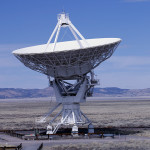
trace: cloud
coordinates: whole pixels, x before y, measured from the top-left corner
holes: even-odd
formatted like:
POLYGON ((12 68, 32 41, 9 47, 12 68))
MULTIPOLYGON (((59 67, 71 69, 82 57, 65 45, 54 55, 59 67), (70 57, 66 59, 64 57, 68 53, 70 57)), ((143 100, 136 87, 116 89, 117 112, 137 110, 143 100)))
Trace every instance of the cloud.
POLYGON ((0 44, 0 68, 11 67, 16 67, 21 66, 21 62, 20 64, 19 61, 13 56, 12 51, 17 49, 29 46, 29 44, 0 44))
POLYGON ((13 67, 17 67, 21 66, 21 62, 20 64, 17 59, 13 56, 10 56, 6 57, 8 56, 2 57, 0 55, 0 68, 4 68, 8 67, 6 68, 13 67))
POLYGON ((118 72, 102 72, 98 75, 98 79, 100 79, 100 86, 103 87, 117 87, 125 89, 139 89, 150 88, 150 78, 149 74, 141 73, 126 72, 121 72, 122 71, 118 72))
POLYGON ((31 45, 27 44, 0 44, 0 52, 3 53, 10 52, 10 53, 14 50, 21 48, 23 48, 31 45))
POLYGON ((126 2, 146 2, 150 1, 150 0, 123 0, 126 2))
POLYGON ((115 71, 119 72, 118 71, 126 72, 124 71, 134 71, 138 72, 138 71, 140 72, 142 70, 150 70, 149 67, 150 69, 150 56, 112 56, 112 57, 105 61, 101 64, 99 64, 101 65, 94 70, 101 71, 103 71, 108 72, 115 71))
POLYGON ((101 87, 117 87, 124 88, 135 89, 150 88, 150 56, 112 56, 112 57, 104 62, 98 67, 95 69, 95 73, 98 77, 96 78, 100 79, 101 87))
POLYGON ((19 69, 17 70, 19 71, 15 70, 10 71, 12 70, 10 70, 4 73, 1 73, 0 76, 0 88, 25 88, 29 89, 36 88, 44 88, 48 87, 48 81, 46 76, 31 70, 31 71, 28 69, 23 70, 19 69))
POLYGON ((143 66, 147 65, 146 66, 148 65, 150 68, 150 56, 113 56, 115 57, 111 57, 108 61, 108 63, 110 63, 115 66, 118 65, 116 66, 123 67, 129 67, 133 66, 131 67, 139 66, 143 66))

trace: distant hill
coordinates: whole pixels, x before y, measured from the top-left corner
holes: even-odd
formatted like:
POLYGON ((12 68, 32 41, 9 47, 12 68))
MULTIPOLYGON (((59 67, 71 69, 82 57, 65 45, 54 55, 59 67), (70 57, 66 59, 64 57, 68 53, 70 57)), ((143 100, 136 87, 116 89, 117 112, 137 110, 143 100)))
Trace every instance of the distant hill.
MULTIPOLYGON (((53 88, 49 87, 48 88, 42 89, 24 89, 6 88, 0 88, 0 99, 11 98, 30 98, 43 97, 47 97, 54 96, 54 93, 53 88)), ((150 88, 144 89, 122 89, 114 87, 111 87, 107 88, 95 88, 94 91, 93 96, 96 97, 127 97, 144 96, 150 96, 150 88)))
POLYGON ((94 91, 94 96, 96 97, 103 96, 101 97, 109 96, 124 97, 129 97, 144 96, 150 96, 150 88, 144 89, 122 89, 114 87, 109 87, 111 88, 95 88, 94 91))
POLYGON ((41 97, 45 97, 54 96, 54 92, 52 88, 38 89, 23 89, 17 88, 19 89, 11 88, 0 88, 0 99, 11 98, 28 98, 41 97))

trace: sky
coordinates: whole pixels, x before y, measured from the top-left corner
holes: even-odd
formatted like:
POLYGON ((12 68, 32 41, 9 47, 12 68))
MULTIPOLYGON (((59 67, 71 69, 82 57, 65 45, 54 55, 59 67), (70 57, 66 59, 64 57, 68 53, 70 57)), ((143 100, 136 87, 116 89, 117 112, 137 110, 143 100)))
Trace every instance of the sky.
POLYGON ((122 42, 118 47, 111 58, 102 63, 95 69, 95 73, 100 81, 100 87, 116 87, 126 89, 139 89, 150 88, 150 15, 150 0, 54 0, 0 0, 0 88, 46 88, 48 85, 47 77, 26 67, 13 56, 12 51, 20 48, 48 43, 47 42, 57 22, 57 14, 61 13, 63 9, 67 13, 68 13, 72 22, 85 38, 89 39, 92 38, 121 38, 122 42))

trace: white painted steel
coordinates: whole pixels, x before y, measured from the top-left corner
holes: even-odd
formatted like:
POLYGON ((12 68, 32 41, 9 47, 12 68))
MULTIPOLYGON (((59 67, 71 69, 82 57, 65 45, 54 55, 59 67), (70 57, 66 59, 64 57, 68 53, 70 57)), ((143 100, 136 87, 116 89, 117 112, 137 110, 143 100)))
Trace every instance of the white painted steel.
POLYGON ((83 47, 80 41, 77 36, 69 24, 69 28, 72 33, 77 41, 81 49, 82 47, 83 49, 83 47))
POLYGON ((16 50, 13 51, 13 54, 16 55, 24 55, 41 54, 45 54, 52 53, 64 52, 71 51, 80 50, 84 52, 85 49, 89 48, 93 48, 100 47, 112 44, 119 43, 121 42, 121 39, 119 38, 98 38, 94 39, 86 39, 86 41, 91 45, 87 47, 86 46, 83 40, 80 40, 81 44, 86 48, 80 48, 78 43, 75 41, 58 42, 56 47, 55 52, 53 52, 54 43, 51 43, 48 47, 46 51, 45 50, 46 44, 34 46, 23 48, 16 50))
MULTIPOLYGON (((50 44, 48 48, 46 49, 50 52, 44 52, 45 46, 45 45, 36 46, 25 48, 19 50, 13 51, 13 53, 23 64, 31 69, 38 71, 49 76, 56 77, 67 78, 65 79, 71 78, 74 76, 81 76, 86 74, 96 67, 102 62, 109 58, 111 56, 121 40, 117 38, 108 38, 104 39, 90 39, 86 41, 90 44, 90 47, 86 48, 85 47, 81 49, 79 45, 76 41, 61 42, 56 44, 55 51, 53 51, 54 45, 55 44, 50 44)), ((81 39, 80 43, 84 46, 85 46, 85 42, 81 39)))
POLYGON ((44 122, 49 115, 61 104, 63 105, 62 110, 54 116, 54 117, 50 122, 47 128, 47 134, 53 134, 57 132, 58 128, 62 125, 73 125, 72 131, 76 133, 78 129, 78 125, 86 124, 86 123, 90 124, 92 128, 89 132, 94 132, 93 127, 90 120, 86 116, 80 109, 80 103, 86 101, 86 97, 92 94, 92 90, 94 86, 98 81, 94 79, 94 74, 93 69, 97 67, 100 63, 104 61, 110 57, 121 41, 121 38, 106 38, 88 39, 86 40, 71 22, 68 15, 63 13, 58 15, 58 22, 47 43, 47 44, 40 45, 19 49, 12 52, 23 64, 31 69, 42 73, 47 75, 49 80, 50 84, 54 89, 56 97, 57 105, 48 112, 45 116, 41 118, 40 122, 44 122), (61 42, 57 42, 57 41, 61 27, 68 27, 74 36, 76 40, 74 41, 61 42), (57 123, 55 127, 52 127, 55 121, 61 114, 61 120, 57 123), (67 82, 69 80, 77 80, 74 84, 67 82), (55 40, 54 38, 54 43, 51 42, 56 32, 55 40), (53 81, 50 80, 50 77, 54 77, 53 81), (90 72, 90 76, 86 75, 90 72), (82 38, 80 41, 78 37, 82 38))
POLYGON ((59 25, 59 23, 57 23, 57 24, 49 39, 46 45, 45 51, 46 51, 54 35, 59 25))

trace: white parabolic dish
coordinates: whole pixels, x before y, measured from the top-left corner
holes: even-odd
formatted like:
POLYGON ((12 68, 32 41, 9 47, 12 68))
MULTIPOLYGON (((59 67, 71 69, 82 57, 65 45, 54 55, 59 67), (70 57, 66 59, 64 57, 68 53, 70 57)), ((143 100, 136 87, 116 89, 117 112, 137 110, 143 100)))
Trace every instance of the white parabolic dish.
POLYGON ((46 45, 46 44, 35 46, 20 49, 13 51, 13 54, 26 66, 32 69, 45 74, 49 76, 56 77, 60 77, 66 79, 70 78, 77 76, 82 76, 86 74, 96 67, 102 62, 109 58, 113 53, 116 48, 121 41, 121 39, 119 38, 100 38, 96 39, 86 39, 86 40, 89 45, 85 45, 84 41, 80 39, 80 41, 83 46, 83 48, 82 48, 78 45, 77 41, 57 42, 56 47, 54 51, 53 50, 54 43, 49 44, 48 48, 45 51, 46 45))

